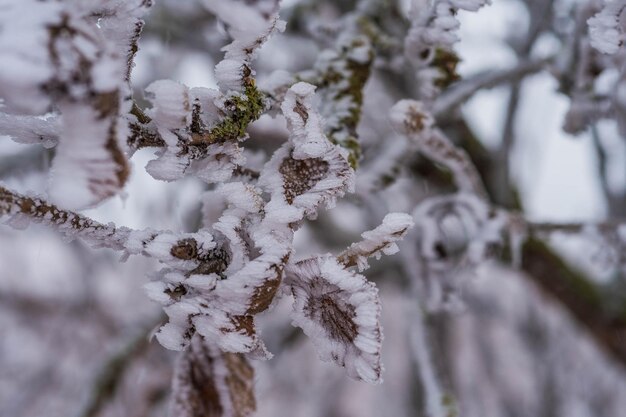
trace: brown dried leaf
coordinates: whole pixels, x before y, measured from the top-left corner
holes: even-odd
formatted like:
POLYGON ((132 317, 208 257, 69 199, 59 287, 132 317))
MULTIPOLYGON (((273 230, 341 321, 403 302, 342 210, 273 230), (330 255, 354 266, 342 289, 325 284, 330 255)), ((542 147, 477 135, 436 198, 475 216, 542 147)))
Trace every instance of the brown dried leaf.
POLYGON ((254 369, 243 355, 232 353, 224 353, 201 338, 195 337, 187 350, 181 354, 175 370, 171 408, 171 415, 177 417, 246 417, 252 415, 256 409, 256 401, 254 391, 254 369))
POLYGON ((303 194, 313 188, 315 184, 325 177, 329 169, 329 164, 321 158, 313 158, 301 160, 294 159, 291 156, 284 159, 279 167, 279 171, 283 177, 283 184, 286 201, 291 205, 296 197, 303 194))
POLYGON ((267 281, 261 286, 256 288, 250 300, 250 306, 247 311, 247 314, 255 315, 266 310, 271 304, 277 292, 281 282, 281 275, 279 272, 276 277, 267 281))
POLYGON ((207 346, 200 342, 194 341, 186 351, 181 354, 176 367, 173 384, 173 391, 171 409, 171 415, 179 417, 216 417, 225 415, 218 390, 214 372, 215 360, 207 346))
POLYGON ((223 357, 225 361, 228 372, 225 378, 225 381, 228 388, 233 406, 233 417, 244 417, 252 414, 256 409, 256 402, 253 385, 254 377, 254 369, 248 362, 245 356, 241 354, 231 353, 223 353, 223 357))
POLYGON ((311 294, 320 294, 316 297, 309 297, 303 311, 312 319, 325 324, 325 329, 329 338, 344 343, 352 343, 358 334, 358 328, 354 321, 356 315, 355 308, 340 297, 341 289, 337 286, 324 281, 321 277, 315 277, 309 282, 311 294))
MULTIPOLYGON (((243 315, 241 316, 234 316, 231 320, 235 328, 235 332, 239 332, 243 331, 247 336, 256 338, 256 330, 254 322, 254 317, 250 315, 243 315)), ((230 332, 232 330, 223 327, 222 331, 226 332, 230 332)))

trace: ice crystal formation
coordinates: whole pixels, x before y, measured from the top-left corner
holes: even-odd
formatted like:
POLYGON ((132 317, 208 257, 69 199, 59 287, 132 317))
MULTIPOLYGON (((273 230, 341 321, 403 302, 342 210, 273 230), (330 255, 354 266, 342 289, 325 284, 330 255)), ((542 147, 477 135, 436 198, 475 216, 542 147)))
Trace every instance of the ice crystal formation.
MULTIPOLYGON (((152 337, 177 356, 171 378, 170 415, 180 417, 247 417, 265 406, 255 387, 257 363, 277 356, 298 363, 281 349, 282 344, 297 345, 303 334, 310 340, 310 353, 340 368, 352 379, 377 385, 383 383, 385 288, 400 284, 403 301, 390 307, 400 319, 388 319, 393 335, 408 333, 407 361, 391 358, 391 368, 403 368, 412 361, 420 387, 419 410, 432 417, 458 415, 457 400, 470 416, 497 416, 501 410, 534 410, 539 395, 524 397, 501 380, 512 365, 494 352, 493 364, 477 351, 517 338, 488 320, 466 319, 467 329, 450 317, 470 309, 497 312, 512 326, 531 335, 539 297, 510 271, 496 284, 482 292, 471 287, 485 270, 506 264, 522 270, 584 328, 585 334, 621 365, 626 363, 624 304, 620 300, 600 301, 608 292, 576 274, 543 242, 556 234, 581 235, 601 248, 604 262, 625 273, 626 226, 619 219, 593 224, 535 222, 527 218, 508 172, 521 79, 544 69, 557 80, 559 93, 569 98, 562 129, 572 135, 593 131, 601 180, 611 215, 623 215, 625 205, 607 178, 607 152, 598 136, 598 126, 613 120, 619 133, 626 133, 626 80, 624 70, 626 22, 625 1, 553 2, 519 1, 528 5, 528 40, 513 36, 508 41, 516 54, 516 65, 461 79, 457 50, 463 16, 491 6, 490 0, 324 1, 230 0, 166 1, 160 7, 151 0, 0 0, 0 136, 34 149, 51 163, 36 169, 45 173, 45 183, 12 181, 14 166, 27 163, 28 157, 0 166, 0 219, 18 229, 36 222, 67 238, 118 253, 122 261, 154 260, 158 267, 148 275, 143 294, 163 309, 159 318, 108 365, 81 415, 95 416, 114 393, 125 367, 152 337), (178 197, 193 201, 197 212, 191 224, 176 228, 157 208, 141 219, 149 228, 97 221, 90 210, 126 196, 143 157, 150 184, 180 187, 178 197), (458 108, 479 91, 510 83, 511 101, 499 150, 490 153, 475 137, 458 108), (160 72, 176 66, 178 48, 151 58, 149 40, 161 31, 182 51, 211 49, 213 85, 191 86, 160 72), (536 39, 559 43, 561 49, 544 55, 536 39), (463 372, 464 367, 488 382, 478 388, 463 372), (436 333, 432 328, 455 322, 454 331, 436 333), (142 49, 154 62, 136 66, 142 49), (508 305, 495 288, 512 298, 531 293, 508 305), (394 280, 375 279, 383 268, 394 280)), ((599 398, 580 395, 562 379, 563 369, 553 377, 541 374, 555 409, 570 410, 557 392, 559 388, 592 410, 599 398)), ((275 374, 282 388, 326 395, 335 386, 319 387, 295 370, 275 374)), ((300 415, 332 415, 318 403, 300 415)), ((539 330, 558 331, 558 318, 539 330)), ((544 355, 558 356, 558 349, 545 347, 544 355)), ((546 310, 549 317, 559 317, 561 310, 546 310)), ((551 333, 554 346, 565 346, 551 333)))

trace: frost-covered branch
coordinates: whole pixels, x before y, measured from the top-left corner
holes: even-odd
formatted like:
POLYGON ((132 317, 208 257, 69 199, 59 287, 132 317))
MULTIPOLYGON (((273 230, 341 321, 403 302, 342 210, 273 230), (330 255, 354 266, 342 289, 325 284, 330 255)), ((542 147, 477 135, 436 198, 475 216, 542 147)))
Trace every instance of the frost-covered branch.
POLYGON ((17 225, 31 220, 40 223, 50 226, 69 237, 79 237, 91 243, 100 245, 114 249, 122 249, 130 230, 116 227, 112 224, 102 224, 82 215, 62 209, 39 198, 23 196, 0 186, 0 217, 11 217, 13 223, 17 225))
POLYGON ((570 223, 534 222, 528 222, 526 225, 530 231, 539 235, 546 235, 552 233, 579 234, 587 231, 596 230, 601 233, 621 233, 626 232, 626 220, 613 219, 605 222, 593 223, 578 223, 574 222, 570 223))
MULTIPOLYGON (((622 364, 626 364, 626 348, 623 342, 623 335, 626 330, 626 318, 621 310, 612 308, 613 304, 623 305, 623 296, 615 294, 600 284, 596 283, 574 268, 570 267, 557 255, 549 250, 543 242, 533 239, 528 239, 522 247, 522 269, 528 274, 528 278, 534 282, 546 293, 558 300, 578 322, 582 324, 587 331, 603 349, 622 364)), ((577 229, 566 226, 566 230, 577 229)))
POLYGON ((352 168, 356 169, 361 156, 361 149, 357 131, 361 116, 363 101, 364 88, 370 76, 375 55, 371 37, 364 34, 356 17, 350 16, 344 20, 345 28, 338 37, 336 44, 333 49, 326 49, 319 56, 313 68, 297 74, 293 76, 283 72, 276 72, 268 85, 268 96, 272 102, 280 102, 287 88, 298 81, 304 81, 316 86, 321 99, 320 107, 321 113, 325 120, 325 131, 330 141, 339 145, 349 152, 348 158, 352 168))
MULTIPOLYGON (((491 372, 475 354, 510 347, 515 336, 538 345, 532 329, 521 328, 517 302, 539 297, 526 288, 505 301, 503 288, 523 276, 558 301, 605 348, 626 363, 620 274, 625 271, 626 226, 618 210, 615 218, 594 224, 533 222, 520 210, 523 205, 506 174, 518 107, 526 105, 521 80, 546 68, 542 76, 557 78, 560 99, 571 99, 564 130, 578 134, 601 119, 612 119, 624 133, 623 0, 576 3, 530 0, 502 7, 527 7, 528 14, 496 47, 517 55, 517 62, 507 69, 485 71, 461 81, 460 53, 455 52, 461 12, 479 10, 488 0, 333 1, 329 0, 288 2, 280 17, 280 0, 205 0, 194 2, 159 1, 144 34, 144 20, 152 0, 0 1, 0 134, 24 144, 43 144, 17 154, 0 172, 10 176, 24 160, 30 172, 18 178, 22 187, 49 183, 45 198, 23 195, 0 185, 0 219, 15 228, 38 222, 67 237, 119 252, 133 278, 158 263, 143 290, 164 309, 153 336, 164 347, 178 352, 170 405, 170 414, 183 417, 246 417, 265 410, 275 414, 282 404, 257 407, 257 403, 300 392, 306 395, 336 390, 334 382, 317 389, 311 375, 299 372, 306 343, 297 336, 304 334, 320 358, 343 368, 349 378, 376 384, 383 380, 383 313, 386 297, 393 299, 384 327, 394 350, 387 361, 395 383, 372 392, 373 399, 394 385, 403 391, 386 411, 402 416, 405 403, 422 406, 434 417, 471 409, 472 402, 488 404, 493 414, 546 399, 527 396, 534 384, 495 388, 486 402, 481 389, 508 375, 508 363, 495 362, 499 372, 491 372), (124 208, 148 207, 132 220, 169 225, 174 230, 136 229, 98 222, 76 210, 98 205, 127 187, 133 152, 150 146, 155 152, 138 154, 134 163, 148 156, 146 170, 154 179, 178 183, 154 188, 138 175, 128 187, 146 187, 124 208), (496 152, 481 145, 457 107, 487 89, 512 83, 502 145, 496 152), (541 241, 558 235, 576 235, 601 246, 613 263, 611 284, 598 283, 575 271, 541 241), (251 364, 250 360, 272 358, 271 348, 296 364, 288 376, 278 367, 251 364), (482 285, 495 260, 514 266, 496 284, 482 285), (197 86, 203 59, 217 64, 208 75, 217 87, 188 86, 166 75, 197 86), (492 315, 479 326, 459 326, 478 308, 492 315), (46 180, 30 161, 48 155, 54 159, 46 180), (257 400, 254 387, 256 367, 271 387, 257 400), (369 269, 368 258, 394 254, 401 249, 402 260, 392 258, 369 269), (456 375, 456 362, 470 363, 472 375, 456 375), (144 68, 133 74, 138 48, 147 48, 139 59, 144 68), (168 42, 171 20, 178 26, 175 42, 168 42), (417 370, 411 369, 397 352, 412 358, 417 370), (470 338, 469 355, 456 354, 470 338), (490 307, 507 302, 511 311, 490 307), (381 219, 381 225, 356 236, 381 219), (343 198, 358 189, 357 198, 343 198)), ((138 350, 146 346, 145 332, 110 359, 96 379, 81 415, 95 415, 124 395, 114 395, 138 350)), ((88 291, 89 297, 110 297, 117 290, 130 298, 137 283, 106 271, 107 278, 80 281, 85 285, 107 285, 103 294, 88 291)), ((344 412, 361 414, 362 389, 352 386, 326 401, 323 414, 338 404, 344 412)), ((62 264, 60 275, 73 273, 64 256, 80 258, 81 276, 102 276, 87 256, 63 249, 64 254, 46 253, 62 264)), ((604 189, 609 189, 610 154, 599 148, 604 189)), ((49 278, 36 289, 65 292, 75 286, 49 278)), ((117 307, 127 300, 115 300, 114 329, 132 314, 117 307)), ((10 301, 8 311, 26 309, 31 298, 10 301)), ((26 291, 1 290, 4 299, 26 291)), ((472 61, 472 48, 465 48, 462 59, 472 61)), ((305 411, 319 414, 318 404, 305 411)), ((290 414, 308 414, 294 407, 290 414)))
POLYGON ((516 250, 526 241, 530 241, 534 239, 543 239, 548 240, 556 236, 574 236, 588 240, 598 246, 598 252, 602 252, 603 259, 611 259, 610 263, 614 264, 618 268, 623 270, 626 266, 626 257, 624 253, 626 246, 626 219, 612 219, 601 222, 571 222, 567 223, 547 222, 536 222, 524 219, 517 213, 509 213, 509 235, 519 240, 516 250))
POLYGON ((284 29, 284 23, 278 19, 278 1, 270 1, 254 4, 234 0, 229 2, 219 1, 205 1, 206 6, 219 18, 226 23, 233 41, 223 49, 225 53, 224 59, 217 64, 215 70, 220 91, 203 88, 190 89, 184 85, 171 81, 163 80, 152 83, 147 89, 153 104, 153 108, 145 112, 136 107, 131 111, 135 119, 131 124, 132 135, 128 139, 129 146, 136 148, 164 144, 165 148, 159 151, 158 158, 148 165, 147 170, 155 178, 167 181, 177 180, 188 174, 194 174, 209 183, 228 180, 236 168, 243 163, 242 150, 237 143, 247 138, 246 130, 249 124, 259 118, 266 108, 264 94, 257 88, 251 63, 259 47, 263 45, 272 33, 284 29))
MULTIPOLYGON (((355 170, 361 157, 361 152, 358 137, 356 130, 360 120, 363 101, 363 91, 370 74, 372 62, 374 57, 370 39, 362 35, 353 35, 349 40, 345 40, 337 46, 338 51, 326 51, 317 62, 314 71, 318 79, 312 83, 322 89, 324 102, 322 113, 326 118, 326 131, 330 140, 334 143, 338 144, 349 151, 349 162, 355 170)), ((302 79, 307 79, 307 75, 302 75, 302 79)))
POLYGON ((215 244, 204 242, 210 249, 203 249, 203 239, 211 238, 201 234, 188 235, 169 232, 160 232, 148 229, 139 231, 123 227, 116 227, 113 223, 103 224, 95 221, 86 216, 60 208, 39 198, 21 195, 0 186, 0 218, 5 217, 9 218, 10 223, 19 227, 23 227, 31 221, 49 226, 69 238, 78 238, 97 247, 104 247, 125 252, 129 255, 143 254, 154 257, 165 263, 176 266, 202 270, 214 265, 215 261, 210 254, 217 256, 219 249, 215 254, 209 251, 214 248, 215 244))

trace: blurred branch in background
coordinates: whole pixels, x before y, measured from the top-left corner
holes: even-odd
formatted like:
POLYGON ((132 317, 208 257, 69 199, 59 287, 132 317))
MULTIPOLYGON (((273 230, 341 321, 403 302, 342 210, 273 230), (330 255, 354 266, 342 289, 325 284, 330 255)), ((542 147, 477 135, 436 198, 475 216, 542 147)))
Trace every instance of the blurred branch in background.
POLYGON ((126 339, 121 343, 121 347, 102 363, 100 371, 96 375, 92 386, 89 391, 88 398, 85 404, 77 414, 78 417, 95 417, 100 415, 101 411, 116 394, 120 387, 125 374, 130 368, 130 363, 145 352, 149 346, 151 341, 151 334, 159 324, 166 318, 160 315, 156 318, 132 331, 137 333, 126 339))

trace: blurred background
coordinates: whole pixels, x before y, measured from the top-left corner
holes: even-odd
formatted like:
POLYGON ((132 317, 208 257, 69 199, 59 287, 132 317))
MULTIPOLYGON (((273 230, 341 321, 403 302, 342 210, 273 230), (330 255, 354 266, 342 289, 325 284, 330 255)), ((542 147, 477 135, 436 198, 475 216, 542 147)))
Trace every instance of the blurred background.
MULTIPOLYGON (((259 416, 416 416, 537 417, 622 416, 626 407, 624 362, 602 344, 574 306, 542 287, 541 281, 575 273, 617 313, 616 325, 626 349, 623 312, 626 298, 623 253, 591 229, 572 235, 553 234, 546 241, 550 262, 516 268, 505 262, 488 262, 469 272, 457 270, 448 284, 438 284, 460 301, 453 308, 429 306, 429 285, 402 261, 418 250, 409 238, 398 255, 374 262, 367 275, 380 289, 383 308, 385 383, 378 387, 349 380, 341 369, 318 360, 311 343, 289 323, 287 299, 259 318, 263 337, 275 357, 269 362, 255 362, 259 416)), ((0 225, 0 416, 165 416, 175 355, 148 337, 162 319, 161 307, 147 299, 142 286, 159 267, 153 259, 134 257, 121 264, 117 253, 61 238, 55 231, 32 223, 23 231, 19 224, 0 225)), ((487 184, 508 176, 505 190, 491 185, 493 203, 519 210, 536 222, 588 223, 626 216, 626 145, 615 120, 605 119, 573 134, 563 130, 573 100, 562 87, 567 70, 548 65, 474 94, 463 105, 438 119, 440 126, 463 147, 470 136, 478 155, 491 155, 494 168, 487 184)), ((419 94, 408 65, 394 61, 393 56, 378 60, 365 88, 363 114, 358 130, 364 150, 356 193, 297 232, 297 257, 340 250, 378 223, 388 211, 410 212, 425 198, 452 190, 415 157, 384 187, 373 180, 389 167, 377 167, 381 155, 401 149, 386 114, 399 98, 414 98, 419 94)), ((459 12, 458 72, 463 81, 486 71, 507 70, 528 59, 551 59, 566 49, 572 26, 583 1, 496 0, 476 13, 459 12)), ((229 41, 224 27, 196 1, 159 0, 147 17, 132 77, 136 100, 145 106, 142 90, 155 79, 172 79, 190 86, 216 87, 212 69, 222 56, 220 48, 229 41)), ((143 148, 132 157, 132 176, 123 196, 84 213, 97 220, 130 227, 194 231, 204 221, 218 215, 222 204, 199 179, 190 178, 174 183, 156 182, 143 169, 155 151, 143 148)), ((254 64, 261 87, 275 69, 296 72, 312 68, 320 52, 332 46, 332 35, 343 13, 357 8, 356 1, 284 0, 281 17, 288 22, 286 32, 272 37, 254 64)), ((0 138, 0 180, 9 187, 24 193, 44 194, 53 151, 0 138)), ((286 140, 284 119, 265 115, 250 127, 249 158, 262 159, 286 140)), ((384 24, 408 29, 408 2, 380 1, 384 24)), ((596 91, 610 91, 620 79, 619 67, 605 67, 595 79, 596 91)))

